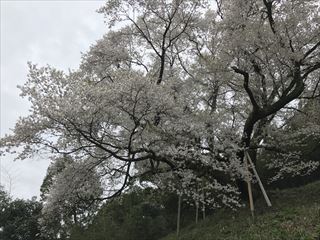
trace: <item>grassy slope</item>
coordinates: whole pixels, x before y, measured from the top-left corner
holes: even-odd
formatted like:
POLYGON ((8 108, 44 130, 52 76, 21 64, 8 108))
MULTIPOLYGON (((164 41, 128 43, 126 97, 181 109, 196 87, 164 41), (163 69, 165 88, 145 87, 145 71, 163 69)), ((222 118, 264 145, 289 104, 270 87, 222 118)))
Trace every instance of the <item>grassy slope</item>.
MULTIPOLYGON (((265 204, 261 199, 256 202, 256 214, 254 224, 247 209, 242 209, 237 212, 223 211, 217 211, 217 213, 196 225, 192 225, 182 230, 179 240, 271 240, 320 240, 320 182, 316 182, 299 188, 269 192, 270 198, 273 204, 273 208, 268 209, 264 206, 265 204)), ((177 240, 175 234, 172 234, 161 240, 177 240)))

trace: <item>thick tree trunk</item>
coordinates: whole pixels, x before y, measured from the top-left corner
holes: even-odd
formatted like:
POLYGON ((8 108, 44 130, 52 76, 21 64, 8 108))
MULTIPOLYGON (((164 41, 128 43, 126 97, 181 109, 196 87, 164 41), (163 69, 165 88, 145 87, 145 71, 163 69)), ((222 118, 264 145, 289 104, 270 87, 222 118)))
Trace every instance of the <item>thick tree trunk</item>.
MULTIPOLYGON (((245 123, 241 141, 242 145, 245 148, 250 148, 251 138, 255 124, 258 120, 258 114, 253 110, 249 115, 245 123)), ((242 179, 238 179, 237 182, 238 187, 241 194, 241 198, 245 200, 246 200, 248 195, 247 182, 242 179)), ((237 155, 243 164, 244 158, 244 151, 242 150, 237 153, 237 155)))
MULTIPOLYGON (((293 77, 290 83, 287 88, 283 90, 282 95, 277 101, 271 104, 267 102, 265 104, 267 105, 260 106, 256 100, 254 95, 250 88, 249 83, 249 73, 235 67, 233 67, 234 71, 244 76, 244 87, 250 99, 252 106, 252 110, 247 119, 245 123, 242 137, 241 142, 243 148, 249 149, 251 141, 253 131, 256 123, 260 120, 265 119, 269 116, 276 113, 286 105, 298 97, 303 92, 304 88, 303 78, 301 77, 300 64, 299 62, 294 62, 294 70, 293 77)), ((240 178, 237 182, 239 189, 241 193, 241 197, 244 199, 247 194, 247 191, 245 186, 245 182, 240 178)), ((239 159, 243 162, 244 156, 244 151, 239 151, 238 155, 239 159)), ((254 157, 254 164, 256 163, 256 159, 254 157)))

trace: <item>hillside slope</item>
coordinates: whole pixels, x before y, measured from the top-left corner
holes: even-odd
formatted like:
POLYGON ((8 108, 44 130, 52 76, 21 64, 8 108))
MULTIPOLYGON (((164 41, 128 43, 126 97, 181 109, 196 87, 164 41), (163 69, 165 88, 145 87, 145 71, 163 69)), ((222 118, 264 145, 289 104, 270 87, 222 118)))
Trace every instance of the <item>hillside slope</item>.
MULTIPOLYGON (((277 191, 268 192, 274 207, 268 209, 265 204, 261 199, 256 202, 256 214, 253 222, 248 209, 242 209, 236 212, 218 210, 217 213, 200 222, 196 225, 192 225, 182 230, 180 235, 179 240, 281 240, 320 240, 320 182, 316 182, 302 187, 277 191)), ((175 234, 171 234, 161 240, 175 240, 177 239, 175 234)))

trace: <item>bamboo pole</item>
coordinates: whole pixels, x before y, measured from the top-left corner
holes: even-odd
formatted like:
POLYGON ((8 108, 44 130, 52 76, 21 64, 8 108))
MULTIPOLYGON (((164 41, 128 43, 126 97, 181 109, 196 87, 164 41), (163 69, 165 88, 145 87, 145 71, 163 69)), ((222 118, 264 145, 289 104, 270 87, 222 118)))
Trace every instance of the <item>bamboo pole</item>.
POLYGON ((249 164, 250 164, 253 171, 258 181, 259 186, 263 194, 265 200, 268 206, 271 207, 272 205, 270 200, 266 192, 264 187, 258 174, 254 165, 248 152, 245 152, 245 156, 246 154, 248 161, 249 159, 249 164))
POLYGON ((247 156, 245 153, 244 159, 245 167, 247 171, 246 178, 247 185, 248 189, 248 193, 249 199, 250 209, 252 217, 253 219, 254 217, 254 207, 252 191, 251 182, 249 178, 249 170, 247 160, 247 156))

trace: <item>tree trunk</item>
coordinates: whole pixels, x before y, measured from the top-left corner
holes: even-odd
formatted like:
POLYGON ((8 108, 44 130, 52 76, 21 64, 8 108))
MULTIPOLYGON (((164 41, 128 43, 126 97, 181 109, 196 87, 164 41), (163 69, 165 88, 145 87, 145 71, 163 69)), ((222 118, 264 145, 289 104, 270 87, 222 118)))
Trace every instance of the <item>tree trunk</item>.
MULTIPOLYGON (((245 123, 241 141, 244 148, 249 148, 250 146, 251 141, 251 137, 255 124, 258 120, 258 114, 253 111, 249 114, 249 115, 245 123)), ((237 182, 238 187, 241 194, 240 197, 245 200, 245 198, 246 200, 248 195, 247 182, 242 179, 238 179, 237 182)), ((242 163, 244 162, 244 151, 242 150, 237 153, 237 154, 242 163)))

